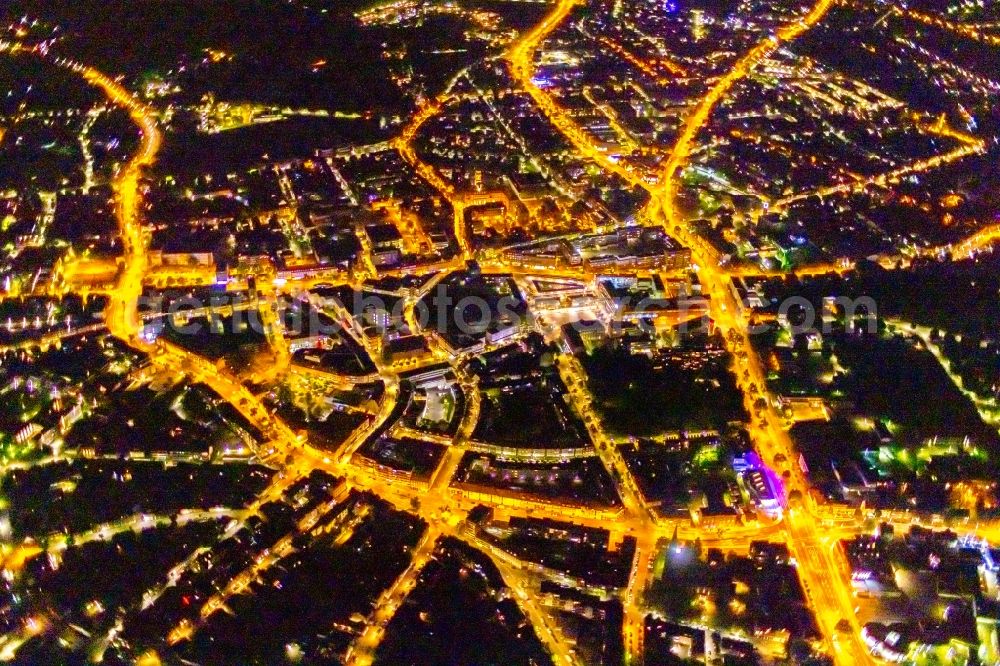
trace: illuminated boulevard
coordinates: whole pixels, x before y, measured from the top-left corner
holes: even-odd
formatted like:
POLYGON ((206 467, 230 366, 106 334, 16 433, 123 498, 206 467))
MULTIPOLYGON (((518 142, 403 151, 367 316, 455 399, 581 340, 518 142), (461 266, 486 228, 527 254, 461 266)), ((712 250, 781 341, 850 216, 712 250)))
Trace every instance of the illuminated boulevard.
MULTIPOLYGON (((734 85, 783 43, 794 39, 820 21, 835 1, 821 0, 803 17, 758 44, 717 81, 687 118, 669 154, 659 184, 653 188, 610 159, 587 140, 586 136, 531 80, 531 60, 538 43, 569 14, 576 3, 572 0, 565 0, 511 52, 512 68, 520 81, 554 124, 581 152, 635 184, 650 190, 653 197, 647 215, 651 223, 659 222, 681 243, 692 250, 705 291, 711 295, 712 315, 730 344, 734 357, 746 353, 751 371, 748 379, 740 382, 750 412, 758 394, 751 393, 751 386, 766 386, 760 363, 747 337, 747 321, 736 320, 737 306, 730 277, 702 252, 703 245, 690 236, 676 205, 676 178, 686 162, 697 136, 709 121, 713 111, 734 85)), ((790 547, 796 557, 799 573, 824 635, 831 641, 837 663, 856 664, 873 662, 860 639, 860 629, 854 613, 846 562, 828 550, 820 539, 813 516, 802 507, 793 507, 786 514, 790 547), (842 618, 851 624, 850 635, 838 636, 835 627, 842 618)), ((779 453, 787 460, 797 460, 788 434, 778 425, 780 421, 770 407, 763 419, 752 425, 751 435, 763 459, 772 462, 779 453)), ((788 488, 809 504, 808 483, 793 464, 793 481, 788 488)), ((634 637, 627 637, 626 646, 634 650, 638 645, 634 637)), ((626 609, 634 611, 634 600, 630 599, 626 609)), ((636 558, 643 557, 641 547, 636 558)), ((633 623, 627 622, 626 633, 633 623)))

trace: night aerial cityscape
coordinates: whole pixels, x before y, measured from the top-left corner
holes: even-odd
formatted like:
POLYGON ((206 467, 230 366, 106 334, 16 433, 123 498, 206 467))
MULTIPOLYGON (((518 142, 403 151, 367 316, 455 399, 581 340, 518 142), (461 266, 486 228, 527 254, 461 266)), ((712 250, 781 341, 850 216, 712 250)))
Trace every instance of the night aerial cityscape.
POLYGON ((40 665, 574 665, 1000 665, 1000 1, 979 0, 3 0, 0 4, 0 663, 40 665))

